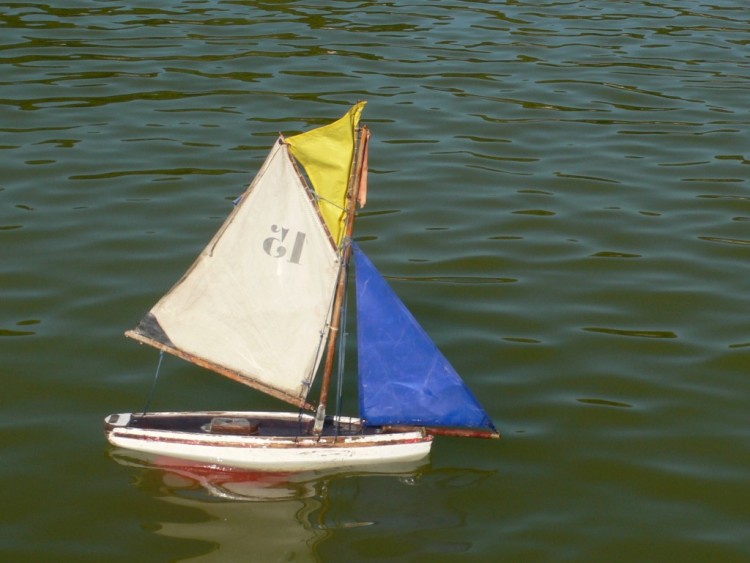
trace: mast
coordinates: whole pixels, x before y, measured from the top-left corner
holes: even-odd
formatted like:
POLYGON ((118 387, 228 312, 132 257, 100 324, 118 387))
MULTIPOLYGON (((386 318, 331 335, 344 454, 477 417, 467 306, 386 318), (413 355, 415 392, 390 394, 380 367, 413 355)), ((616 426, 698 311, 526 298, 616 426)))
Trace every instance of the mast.
POLYGON ((314 434, 321 434, 325 420, 327 403, 334 362, 334 356, 341 326, 341 311, 348 277, 347 273, 351 252, 350 240, 352 235, 356 216, 356 204, 361 185, 363 165, 370 135, 368 127, 364 125, 360 127, 356 154, 347 194, 347 205, 342 254, 330 328, 331 334, 327 344, 324 373, 321 388, 321 393, 313 430, 314 434))

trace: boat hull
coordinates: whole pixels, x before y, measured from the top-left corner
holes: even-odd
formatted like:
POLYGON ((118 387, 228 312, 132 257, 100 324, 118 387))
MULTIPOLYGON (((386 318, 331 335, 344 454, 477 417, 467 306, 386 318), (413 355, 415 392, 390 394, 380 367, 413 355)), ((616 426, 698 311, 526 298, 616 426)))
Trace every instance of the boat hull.
POLYGON ((108 441, 114 446, 144 453, 168 456, 208 464, 261 471, 283 471, 290 472, 332 468, 365 466, 422 460, 429 455, 433 437, 418 429, 391 431, 363 427, 357 418, 330 417, 321 436, 310 434, 313 419, 310 415, 293 413, 239 412, 212 411, 184 413, 114 414, 105 418, 105 431, 108 441))

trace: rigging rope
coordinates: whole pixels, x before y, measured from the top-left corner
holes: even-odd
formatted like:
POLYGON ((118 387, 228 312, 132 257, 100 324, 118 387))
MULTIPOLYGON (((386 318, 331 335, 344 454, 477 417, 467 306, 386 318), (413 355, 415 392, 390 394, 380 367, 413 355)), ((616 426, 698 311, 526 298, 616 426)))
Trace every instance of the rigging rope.
MULTIPOLYGON (((343 390, 346 340, 346 328, 348 285, 344 289, 343 302, 341 312, 341 319, 340 326, 342 330, 339 335, 339 342, 337 374, 336 401, 335 413, 337 421, 341 413, 341 409, 343 390)), ((335 427, 336 434, 337 436, 340 424, 336 423, 335 427)), ((345 264, 347 278, 348 280, 349 265, 345 264)), ((348 240, 345 244, 351 244, 348 240)))
POLYGON ((312 192, 316 200, 323 201, 336 208, 343 212, 347 210, 345 207, 337 203, 332 200, 325 197, 313 190, 312 192))
POLYGON ((147 401, 142 414, 145 415, 148 411, 150 407, 157 383, 158 378, 160 373, 160 370, 164 356, 164 351, 160 349, 160 354, 159 359, 156 370, 155 375, 147 401))

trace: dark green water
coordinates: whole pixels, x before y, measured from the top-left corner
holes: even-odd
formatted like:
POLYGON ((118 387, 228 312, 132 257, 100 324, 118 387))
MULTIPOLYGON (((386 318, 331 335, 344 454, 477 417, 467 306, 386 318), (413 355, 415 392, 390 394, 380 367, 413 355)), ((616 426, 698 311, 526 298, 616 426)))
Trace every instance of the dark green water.
MULTIPOLYGON (((5 561, 746 561, 750 559, 750 433, 748 426, 750 204, 749 167, 750 12, 742 1, 305 2, 68 0, 62 6, 37 2, 5 3, 0 11, 0 374, 2 382, 0 418, 0 558, 5 561), (333 476, 261 490, 270 500, 241 500, 259 493, 253 483, 200 484, 197 479, 117 464, 102 435, 102 416, 144 406, 158 355, 121 337, 191 263, 253 175, 278 131, 297 132, 339 116, 357 99, 370 100, 364 117, 373 131, 369 203, 357 224, 360 243, 478 395, 506 437, 502 442, 438 439, 429 465, 409 476, 333 476)), ((159 409, 277 408, 274 401, 174 359, 167 360, 152 407, 159 409)))

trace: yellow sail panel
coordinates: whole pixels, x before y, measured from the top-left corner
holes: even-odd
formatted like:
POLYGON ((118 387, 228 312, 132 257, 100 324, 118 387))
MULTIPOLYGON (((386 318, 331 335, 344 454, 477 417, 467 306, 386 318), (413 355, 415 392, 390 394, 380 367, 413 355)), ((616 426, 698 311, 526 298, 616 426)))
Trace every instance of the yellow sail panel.
POLYGON ((286 139, 292 154, 303 166, 318 196, 321 212, 334 240, 339 244, 343 235, 344 228, 346 194, 350 176, 354 152, 356 130, 366 102, 362 101, 354 106, 340 119, 330 124, 286 139))

